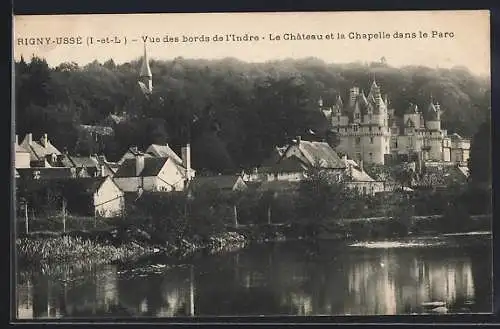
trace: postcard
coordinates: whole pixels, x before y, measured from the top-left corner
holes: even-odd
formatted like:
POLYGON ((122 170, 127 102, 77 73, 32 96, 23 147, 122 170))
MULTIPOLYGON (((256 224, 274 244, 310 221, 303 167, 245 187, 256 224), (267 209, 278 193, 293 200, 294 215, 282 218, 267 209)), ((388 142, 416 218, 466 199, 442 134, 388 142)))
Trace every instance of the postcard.
POLYGON ((15 184, 16 273, 14 311, 17 320, 122 319, 281 316, 318 316, 492 313, 492 232, 490 14, 485 10, 436 11, 141 14, 59 15, 13 16, 13 176, 15 184))

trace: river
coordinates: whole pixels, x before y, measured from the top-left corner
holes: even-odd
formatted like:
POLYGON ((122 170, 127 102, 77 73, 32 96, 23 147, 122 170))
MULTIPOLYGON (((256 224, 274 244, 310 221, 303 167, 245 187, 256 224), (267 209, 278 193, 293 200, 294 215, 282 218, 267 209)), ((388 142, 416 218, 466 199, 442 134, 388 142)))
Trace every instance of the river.
POLYGON ((61 264, 43 272, 24 269, 19 270, 17 282, 17 315, 19 319, 48 318, 96 318, 202 316, 295 315, 392 315, 430 312, 425 303, 433 303, 431 308, 441 305, 451 313, 490 313, 492 308, 491 235, 469 235, 465 236, 445 236, 407 241, 392 241, 381 243, 362 243, 352 244, 327 241, 312 243, 293 241, 252 245, 236 252, 216 255, 198 254, 189 260, 169 261, 158 256, 133 265, 100 265, 78 270, 70 269, 70 264, 61 264))

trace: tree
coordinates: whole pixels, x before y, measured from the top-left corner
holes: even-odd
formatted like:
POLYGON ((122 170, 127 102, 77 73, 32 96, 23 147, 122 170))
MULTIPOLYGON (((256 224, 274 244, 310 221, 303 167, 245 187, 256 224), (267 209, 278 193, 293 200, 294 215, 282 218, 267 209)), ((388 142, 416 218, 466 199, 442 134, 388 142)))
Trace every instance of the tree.
POLYGON ((491 153, 491 124, 490 120, 486 120, 479 128, 472 138, 470 154, 468 162, 470 173, 470 182, 478 186, 491 186, 492 182, 491 164, 492 160, 491 153))

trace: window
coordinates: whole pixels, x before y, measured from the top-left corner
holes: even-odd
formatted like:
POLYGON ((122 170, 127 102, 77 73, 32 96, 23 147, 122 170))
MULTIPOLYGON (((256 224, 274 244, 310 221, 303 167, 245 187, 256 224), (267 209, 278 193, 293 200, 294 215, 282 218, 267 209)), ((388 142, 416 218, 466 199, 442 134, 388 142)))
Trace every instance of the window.
POLYGON ((369 132, 372 132, 372 128, 373 127, 369 126, 369 132))
POLYGON ((360 113, 355 113, 355 119, 360 119, 360 113))
POLYGON ((361 141, 361 138, 360 137, 356 137, 355 141, 357 146, 358 145, 359 145, 361 141))
POLYGON ((374 137, 370 137, 370 144, 373 144, 374 141, 374 137))
POLYGON ((373 152, 372 154, 370 151, 369 156, 370 161, 373 161, 373 152))
POLYGON ((363 194, 366 195, 367 194, 367 190, 366 186, 363 186, 363 194))
POLYGON ((372 121, 372 114, 370 113, 368 117, 368 120, 371 121, 372 121))
POLYGON ((353 131, 356 132, 359 130, 359 127, 356 125, 353 126, 353 131))

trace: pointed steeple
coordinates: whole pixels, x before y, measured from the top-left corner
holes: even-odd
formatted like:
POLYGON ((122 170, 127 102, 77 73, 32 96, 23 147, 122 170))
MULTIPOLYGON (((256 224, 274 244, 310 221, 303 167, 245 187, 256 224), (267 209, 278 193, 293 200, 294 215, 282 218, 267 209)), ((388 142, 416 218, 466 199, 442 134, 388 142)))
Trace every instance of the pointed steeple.
POLYGON ((340 95, 337 96, 336 104, 341 110, 343 107, 343 103, 342 99, 340 95))
POLYGON ((151 93, 153 88, 152 83, 152 77, 151 68, 150 70, 148 55, 147 57, 146 43, 144 43, 144 55, 142 61, 141 69, 139 75, 139 80, 138 82, 140 87, 145 94, 149 94, 151 93))
POLYGON ((382 98, 381 95, 380 87, 377 85, 375 77, 375 73, 373 73, 373 80, 370 89, 368 99, 372 98, 374 99, 376 104, 378 105, 380 102, 382 98))
POLYGON ((151 70, 149 64, 149 60, 147 54, 146 43, 144 43, 144 52, 142 64, 140 73, 140 77, 148 77, 152 78, 152 75, 151 70))

